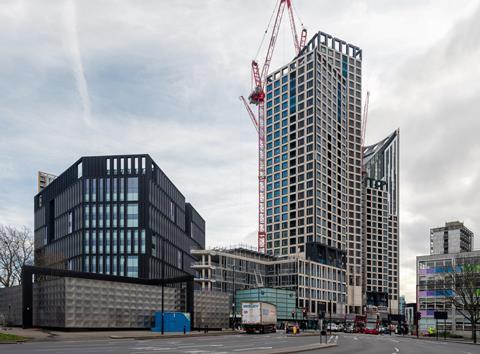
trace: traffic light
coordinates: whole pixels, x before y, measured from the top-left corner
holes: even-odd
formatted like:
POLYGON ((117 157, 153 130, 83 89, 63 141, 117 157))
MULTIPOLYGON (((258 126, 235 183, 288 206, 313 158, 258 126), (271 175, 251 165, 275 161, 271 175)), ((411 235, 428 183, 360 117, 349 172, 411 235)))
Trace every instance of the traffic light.
POLYGON ((295 310, 293 310, 291 311, 292 319, 296 318, 295 317, 295 310))
POLYGON ((307 310, 305 308, 302 310, 303 318, 305 319, 307 316, 307 310))
POLYGON ((421 312, 416 312, 416 320, 419 321, 421 320, 421 312))

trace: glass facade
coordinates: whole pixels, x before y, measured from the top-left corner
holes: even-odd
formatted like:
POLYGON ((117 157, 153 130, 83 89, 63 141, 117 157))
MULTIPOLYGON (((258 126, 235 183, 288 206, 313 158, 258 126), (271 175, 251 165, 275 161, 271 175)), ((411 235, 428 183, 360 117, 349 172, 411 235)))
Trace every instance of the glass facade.
POLYGON ((62 269, 66 267, 76 271, 95 272, 114 275, 148 278, 176 277, 194 273, 190 266, 193 260, 189 249, 205 247, 205 222, 148 155, 131 155, 129 156, 110 156, 84 157, 59 176, 35 197, 35 264, 39 266, 50 266, 62 269), (156 248, 152 247, 152 237, 156 240, 156 248))

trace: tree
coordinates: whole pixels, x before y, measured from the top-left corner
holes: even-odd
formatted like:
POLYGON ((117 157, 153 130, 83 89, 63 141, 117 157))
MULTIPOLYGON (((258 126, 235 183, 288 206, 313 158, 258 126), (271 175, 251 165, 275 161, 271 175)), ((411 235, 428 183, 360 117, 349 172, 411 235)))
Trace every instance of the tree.
POLYGON ((462 263, 451 269, 451 271, 446 278, 446 287, 449 292, 447 292, 447 298, 457 311, 470 321, 472 328, 472 338, 475 344, 477 341, 477 325, 480 324, 480 264, 468 264, 462 263))
POLYGON ((4 225, 0 225, 0 284, 6 287, 10 287, 19 284, 21 280, 21 270, 24 265, 32 264, 34 247, 30 229, 26 227, 18 228, 4 225))

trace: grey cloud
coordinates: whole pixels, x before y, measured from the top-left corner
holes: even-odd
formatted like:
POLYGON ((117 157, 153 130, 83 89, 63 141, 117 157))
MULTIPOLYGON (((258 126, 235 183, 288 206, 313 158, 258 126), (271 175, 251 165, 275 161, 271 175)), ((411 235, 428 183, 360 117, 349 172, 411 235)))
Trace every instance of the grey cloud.
MULTIPOLYGON (((255 132, 237 97, 249 93, 249 64, 256 51, 273 6, 271 1, 250 0, 224 1, 77 1, 77 35, 91 106, 92 126, 86 125, 83 118, 85 104, 78 98, 78 87, 71 73, 72 62, 64 46, 63 2, 5 1, 0 9, 0 99, 0 214, 4 223, 32 224, 32 200, 37 169, 60 173, 81 155, 148 152, 207 220, 208 244, 213 245, 247 242, 254 244, 257 224, 257 158, 255 132)), ((411 298, 414 255, 428 251, 428 228, 451 218, 465 220, 474 231, 478 229, 478 144, 475 134, 479 127, 475 108, 478 101, 479 69, 474 60, 479 54, 478 12, 470 13, 477 1, 405 1, 397 3, 386 1, 329 1, 307 0, 294 3, 311 35, 320 29, 364 48, 364 88, 372 90, 367 142, 379 140, 396 128, 401 127, 401 214, 402 288, 411 298)), ((289 60, 293 53, 287 19, 284 19, 272 65, 272 69, 289 60)))

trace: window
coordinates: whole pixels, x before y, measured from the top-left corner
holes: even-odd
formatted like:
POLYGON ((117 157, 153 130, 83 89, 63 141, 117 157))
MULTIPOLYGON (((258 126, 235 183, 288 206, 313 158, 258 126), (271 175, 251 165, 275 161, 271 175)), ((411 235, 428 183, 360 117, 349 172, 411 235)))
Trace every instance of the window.
MULTIPOLYGON (((105 253, 109 254, 110 252, 110 230, 106 230, 105 233, 105 253)), ((108 256, 107 258, 107 262, 109 260, 108 256)), ((108 273, 109 273, 108 269, 107 272, 108 273)), ((108 211, 108 208, 107 209, 108 211)))
POLYGON ((117 204, 113 205, 112 217, 113 227, 117 227, 118 223, 117 222, 118 220, 117 205, 115 205, 117 204))
POLYGON ((138 204, 134 203, 136 204, 128 204, 127 209, 127 227, 138 227, 138 204))
POLYGON ((144 157, 143 156, 141 162, 142 174, 145 174, 146 168, 146 158, 144 157))
POLYGON ((90 226, 89 219, 90 221, 89 214, 89 207, 90 206, 86 205, 84 207, 84 226, 85 228, 89 228, 90 226))
POLYGON ((105 199, 106 201, 110 201, 110 180, 108 177, 105 181, 105 199))
POLYGON ((134 230, 133 233, 133 253, 138 253, 138 230, 134 230))
POLYGON ((89 236, 90 236, 89 231, 86 231, 84 237, 84 253, 88 254, 89 252, 90 239, 89 236))
POLYGON ((99 230, 98 235, 98 243, 99 245, 98 250, 99 248, 98 252, 100 253, 103 253, 103 231, 101 230, 99 230))
POLYGON ((115 178, 113 179, 112 190, 112 199, 113 201, 117 201, 118 182, 117 178, 115 178))
POLYGON ((99 182, 98 187, 98 201, 103 201, 103 180, 101 177, 98 182, 99 182))
POLYGON ((127 179, 127 200, 130 201, 137 201, 138 199, 138 177, 132 177, 127 179))
POLYGON ((183 269, 183 255, 181 251, 179 250, 177 250, 177 268, 182 269, 183 269))
POLYGON ((96 231, 92 231, 91 234, 91 253, 96 253, 96 231))
POLYGON ((96 180, 94 179, 90 181, 92 182, 91 186, 91 201, 96 201, 96 180))
POLYGON ((73 229, 73 213, 70 211, 68 214, 68 232, 69 234, 72 233, 73 229))
POLYGON ((94 204, 92 205, 91 206, 91 217, 92 215, 91 226, 92 228, 96 228, 96 205, 94 204))
POLYGON ((103 204, 99 204, 98 207, 98 227, 101 228, 103 227, 103 204))
POLYGON ((119 233, 119 253, 123 253, 125 249, 124 238, 124 230, 120 230, 119 233))
POLYGON ((77 178, 81 178, 83 175, 83 165, 81 161, 77 166, 77 178))
POLYGON ((124 210, 124 206, 125 205, 121 204, 119 206, 119 227, 124 227, 124 214, 125 214, 124 210))
POLYGON ((110 160, 108 157, 106 160, 106 166, 107 174, 110 174, 110 160))
POLYGON ((84 182, 84 200, 85 202, 89 202, 89 189, 90 183, 89 179, 85 179, 84 182))
POLYGON ((141 233, 141 252, 143 255, 146 251, 146 245, 145 230, 142 230, 141 233))
POLYGON ((138 277, 138 256, 128 256, 127 259, 127 276, 130 277, 138 277))
POLYGON ((176 214, 176 210, 175 205, 173 201, 170 201, 169 216, 170 219, 174 222, 175 222, 176 216, 175 218, 176 214))
POLYGON ((121 201, 125 200, 124 199, 124 179, 122 178, 120 178, 118 182, 119 182, 119 187, 118 185, 119 191, 119 196, 118 200, 121 201))

